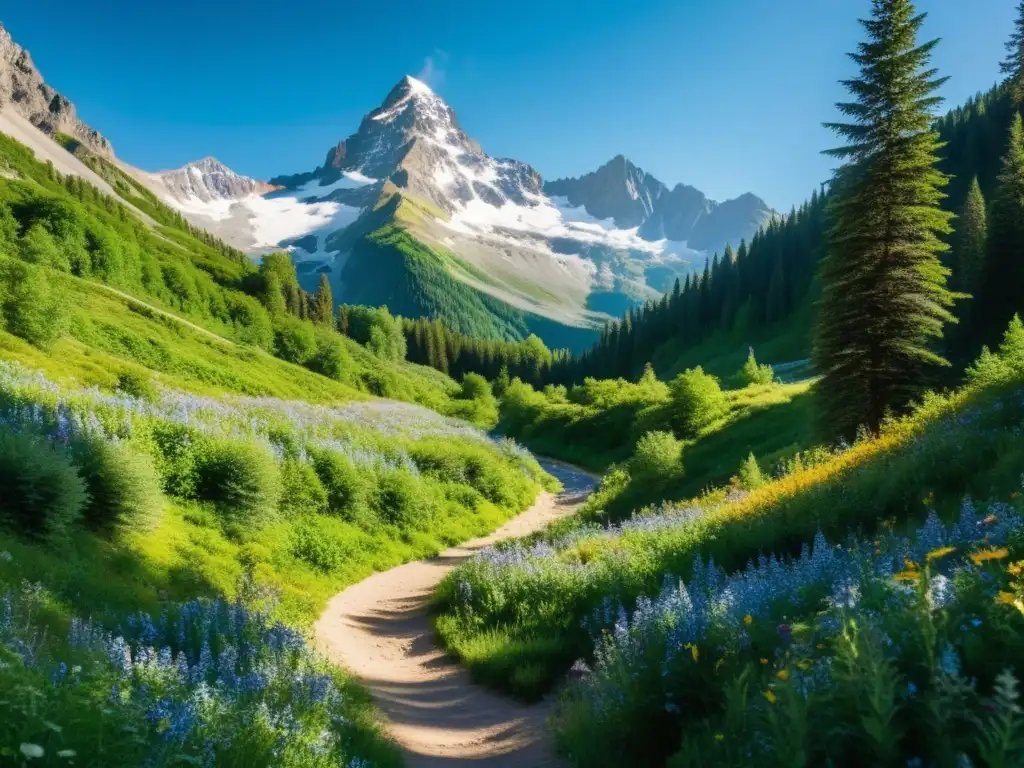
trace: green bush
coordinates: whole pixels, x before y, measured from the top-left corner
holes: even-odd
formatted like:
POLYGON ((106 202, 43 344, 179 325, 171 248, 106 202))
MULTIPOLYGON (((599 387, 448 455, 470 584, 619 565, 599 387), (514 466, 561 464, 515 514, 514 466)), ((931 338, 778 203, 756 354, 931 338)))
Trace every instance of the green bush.
POLYGON ((996 353, 991 352, 988 347, 984 347, 979 358, 966 372, 967 378, 972 384, 985 385, 1007 380, 1015 376, 1024 376, 1024 326, 1019 315, 1015 315, 1011 321, 1000 346, 996 353))
POLYGON ((315 335, 311 324, 289 317, 279 317, 275 322, 274 332, 275 336, 274 346, 276 355, 284 360, 301 365, 312 359, 317 350, 315 335))
POLYGON ((117 374, 116 390, 122 393, 149 402, 156 402, 159 398, 159 393, 150 376, 140 371, 126 370, 117 374))
POLYGON ((365 472, 361 472, 349 461, 338 453, 330 451, 321 451, 312 453, 313 467, 326 493, 327 508, 330 513, 350 522, 358 522, 364 519, 367 513, 366 505, 369 485, 365 472))
POLYGON ((261 524, 271 519, 275 514, 281 494, 281 479, 278 465, 266 449, 251 443, 217 439, 206 446, 197 463, 197 494, 200 499, 215 504, 219 512, 231 522, 261 524))
POLYGON ((757 489, 765 483, 766 479, 753 453, 750 453, 748 457, 741 466, 737 474, 733 479, 733 485, 743 490, 750 491, 757 489))
POLYGON ((117 530, 149 531, 155 529, 159 523, 164 507, 161 480, 150 457, 125 443, 115 443, 93 438, 73 447, 72 457, 86 485, 90 499, 84 509, 83 520, 91 529, 107 533, 117 530))
POLYGON ((308 363, 308 367, 314 371, 337 381, 346 380, 353 367, 353 362, 347 351, 341 338, 335 333, 322 331, 316 335, 317 350, 308 363))
POLYGON ((308 518, 294 527, 292 535, 292 552, 294 556, 323 573, 330 573, 338 570, 354 553, 354 548, 352 543, 342 538, 329 528, 322 519, 308 518))
POLYGON ((706 373, 698 366, 678 375, 672 382, 671 391, 674 424, 684 437, 694 437, 704 428, 722 416, 727 411, 727 401, 717 378, 706 373))
POLYGON ((638 440, 629 466, 633 475, 639 478, 664 478, 673 476, 682 470, 682 443, 669 431, 649 431, 638 440))
POLYGON ((289 459, 284 462, 281 473, 282 482, 281 511, 287 515, 297 515, 323 513, 328 510, 328 494, 313 467, 306 463, 295 459, 289 459))
POLYGON ((7 427, 0 425, 0 521, 19 532, 34 537, 58 537, 64 534, 76 523, 89 499, 85 484, 70 461, 50 444, 39 438, 14 432, 7 427))
POLYGON ((746 361, 741 369, 736 376, 737 382, 741 388, 752 385, 768 385, 774 382, 774 372, 771 366, 766 364, 762 365, 758 364, 752 348, 750 348, 746 361))
POLYGON ((470 372, 464 376, 459 397, 468 400, 487 400, 493 397, 490 386, 485 378, 479 374, 470 372))
POLYGON ((408 470, 383 470, 378 474, 376 487, 373 492, 371 505, 375 513, 383 522, 403 528, 422 528, 429 524, 435 510, 433 499, 426 494, 427 489, 408 470))
POLYGON ((69 307, 66 297, 62 294, 54 273, 42 268, 8 259, 0 259, 0 298, 4 323, 8 331, 41 348, 47 348, 60 337, 66 326, 69 307))

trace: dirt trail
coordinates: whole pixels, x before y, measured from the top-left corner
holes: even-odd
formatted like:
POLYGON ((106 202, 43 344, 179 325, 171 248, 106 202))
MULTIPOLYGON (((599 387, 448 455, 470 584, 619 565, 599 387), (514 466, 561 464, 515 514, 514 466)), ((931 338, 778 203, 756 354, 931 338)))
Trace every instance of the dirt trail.
POLYGON ((544 492, 532 507, 487 537, 469 541, 432 559, 411 563, 369 577, 332 598, 315 627, 318 644, 333 660, 351 670, 366 685, 389 720, 391 733, 405 751, 407 768, 426 768, 471 762, 492 767, 529 768, 555 765, 546 728, 552 701, 527 706, 472 684, 469 673, 435 645, 428 610, 429 600, 436 586, 450 570, 479 550, 502 539, 525 535, 540 529, 556 519, 573 514, 594 486, 594 479, 580 471, 558 464, 543 462, 545 469, 560 478, 566 490, 557 496, 544 492))

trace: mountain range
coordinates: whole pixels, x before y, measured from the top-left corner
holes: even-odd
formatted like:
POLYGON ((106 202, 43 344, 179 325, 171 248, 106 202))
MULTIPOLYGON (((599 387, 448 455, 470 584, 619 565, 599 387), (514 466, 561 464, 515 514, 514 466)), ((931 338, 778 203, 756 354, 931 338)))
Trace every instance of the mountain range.
MULTIPOLYGON (((492 157, 462 129, 452 108, 426 84, 408 75, 399 81, 379 106, 364 116, 356 132, 328 149, 322 166, 262 182, 240 175, 210 157, 174 170, 150 173, 122 163, 105 137, 79 120, 71 103, 45 82, 28 55, 0 28, 0 130, 25 134, 25 120, 38 131, 73 144, 81 163, 69 165, 68 157, 54 159, 57 168, 121 190, 102 169, 111 167, 201 227, 256 257, 272 250, 288 249, 307 288, 313 289, 326 272, 338 302, 382 304, 409 316, 438 315, 459 331, 512 339, 536 331, 550 344, 583 347, 607 319, 669 289, 676 278, 701 268, 711 253, 750 237, 776 213, 752 193, 719 203, 683 183, 670 188, 620 155, 584 177, 545 182, 535 168, 518 160, 492 157)), ((34 152, 56 152, 35 140, 34 152)))

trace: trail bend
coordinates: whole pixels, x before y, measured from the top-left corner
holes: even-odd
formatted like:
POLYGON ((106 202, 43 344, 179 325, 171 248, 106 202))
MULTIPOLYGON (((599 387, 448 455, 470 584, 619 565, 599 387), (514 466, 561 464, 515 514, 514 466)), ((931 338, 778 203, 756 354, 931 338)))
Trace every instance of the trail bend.
POLYGON ((478 551, 501 540, 533 533, 558 519, 575 513, 597 482, 592 476, 564 464, 542 460, 543 467, 561 481, 565 489, 558 495, 542 492, 534 505, 491 534, 447 550, 436 557, 406 564, 371 576, 336 595, 329 602, 314 628, 318 645, 334 661, 352 671, 371 692, 377 705, 387 716, 391 734, 403 749, 408 768, 430 768, 463 764, 483 765, 489 768, 539 768, 556 765, 546 725, 553 703, 550 699, 528 706, 480 687, 471 681, 469 673, 435 644, 429 613, 430 597, 444 576, 478 551))

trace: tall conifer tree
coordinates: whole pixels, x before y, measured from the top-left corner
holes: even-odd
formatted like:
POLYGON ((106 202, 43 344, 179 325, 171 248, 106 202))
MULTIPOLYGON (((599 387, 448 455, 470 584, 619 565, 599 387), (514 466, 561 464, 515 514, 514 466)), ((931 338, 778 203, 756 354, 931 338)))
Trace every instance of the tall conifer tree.
POLYGON ((826 153, 846 162, 835 174, 828 252, 822 267, 823 292, 814 355, 823 378, 817 388, 822 431, 829 436, 852 436, 860 424, 877 431, 887 411, 904 407, 923 388, 929 366, 949 364, 929 346, 942 336, 944 323, 954 320, 949 310, 954 297, 946 287, 948 272, 938 257, 947 247, 939 237, 951 232, 950 215, 939 208, 947 178, 936 167, 939 138, 930 128, 934 110, 942 101, 934 92, 946 81, 928 67, 937 39, 918 46, 917 37, 926 15, 917 13, 912 0, 872 0, 872 17, 861 22, 868 36, 851 57, 861 69, 857 77, 844 82, 854 100, 836 106, 850 122, 826 124, 849 143, 826 153))
POLYGON ((314 298, 313 309, 313 320, 318 323, 329 325, 334 325, 334 316, 333 297, 328 277, 326 273, 321 273, 319 286, 314 298))
POLYGON ((1007 77, 1011 96, 1018 107, 1024 106, 1024 0, 1020 0, 1018 4, 1014 30, 1006 44, 1007 57, 1001 64, 1001 70, 1007 77))
POLYGON ((1010 129, 1009 145, 1003 158, 996 191, 992 204, 989 225, 988 252, 985 267, 984 284, 981 291, 981 301, 975 309, 988 341, 996 342, 1012 316, 1022 306, 1021 292, 1024 285, 1024 127, 1020 114, 1015 114, 1010 129))
POLYGON ((963 209, 956 224, 957 235, 954 251, 954 266, 952 284, 958 290, 973 294, 976 290, 985 259, 987 235, 987 217, 986 204, 976 175, 970 185, 963 209))

